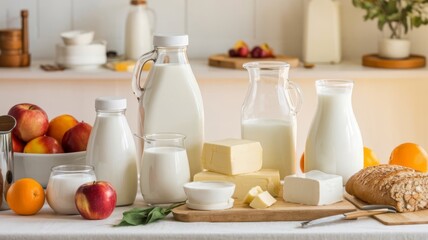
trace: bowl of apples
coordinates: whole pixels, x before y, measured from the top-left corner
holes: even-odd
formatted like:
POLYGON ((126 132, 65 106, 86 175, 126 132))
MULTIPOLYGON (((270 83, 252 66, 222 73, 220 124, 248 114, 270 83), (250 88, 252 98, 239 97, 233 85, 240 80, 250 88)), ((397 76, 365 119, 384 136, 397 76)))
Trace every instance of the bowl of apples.
POLYGON ((45 111, 35 104, 23 103, 14 106, 9 110, 8 115, 13 116, 16 120, 16 126, 12 132, 12 143, 14 155, 14 180, 25 178, 32 178, 39 182, 43 187, 47 186, 52 167, 59 165, 72 164, 86 164, 86 148, 92 126, 84 122, 79 122, 74 116, 67 114, 63 114, 49 120, 45 111))

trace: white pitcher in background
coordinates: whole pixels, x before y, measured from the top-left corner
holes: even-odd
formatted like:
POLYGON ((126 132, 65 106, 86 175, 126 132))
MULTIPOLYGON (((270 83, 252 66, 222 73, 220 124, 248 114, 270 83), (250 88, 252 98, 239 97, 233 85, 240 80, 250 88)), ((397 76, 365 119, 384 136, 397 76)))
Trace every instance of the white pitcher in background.
POLYGON ((318 170, 328 173, 342 175, 344 185, 352 175, 363 168, 364 162, 363 144, 361 133, 352 108, 352 92, 354 83, 350 80, 316 80, 316 88, 318 99, 317 109, 307 138, 305 150, 305 163, 304 165, 305 171, 318 170))
POLYGON ((141 136, 158 133, 172 132, 182 134, 186 136, 186 148, 189 161, 191 177, 196 173, 201 171, 201 157, 204 135, 204 112, 202 98, 197 82, 189 64, 186 52, 188 43, 188 35, 182 35, 180 36, 154 36, 153 40, 155 49, 141 57, 136 64, 132 81, 132 86, 134 93, 139 100, 139 106, 141 126, 141 136), (142 73, 143 65, 150 60, 155 62, 149 73, 142 88, 140 84, 143 80, 142 73))
POLYGON ((266 61, 262 62, 252 62, 242 65, 249 71, 250 84, 248 92, 241 111, 241 135, 243 139, 258 141, 261 143, 263 150, 263 169, 276 169, 280 171, 281 178, 295 173, 296 169, 296 115, 300 108, 302 99, 300 90, 297 85, 288 80, 288 73, 290 65, 284 62, 273 62, 266 61))

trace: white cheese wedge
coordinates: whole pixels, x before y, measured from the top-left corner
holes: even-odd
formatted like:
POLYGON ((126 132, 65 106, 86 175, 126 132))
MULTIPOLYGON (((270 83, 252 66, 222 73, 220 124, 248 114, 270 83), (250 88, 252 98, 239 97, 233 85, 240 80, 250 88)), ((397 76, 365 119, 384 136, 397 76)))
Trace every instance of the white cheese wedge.
POLYGON ((256 196, 251 202, 250 205, 250 207, 257 209, 263 209, 272 206, 277 200, 266 191, 264 191, 256 196))
POLYGON ((248 192, 252 187, 259 186, 265 191, 267 191, 272 195, 276 197, 279 193, 280 189, 280 176, 278 170, 267 169, 263 169, 257 172, 232 176, 228 175, 221 174, 208 171, 201 172, 194 175, 194 181, 225 181, 234 183, 236 185, 235 190, 233 197, 239 199, 243 199, 248 192))
POLYGON ((284 177, 283 192, 283 197, 285 202, 299 203, 309 205, 329 205, 343 200, 343 188, 342 177, 337 175, 327 174, 320 171, 314 170, 301 175, 303 176, 292 175, 284 177))
POLYGON ((203 168, 209 171, 230 175, 234 175, 255 172, 260 170, 262 166, 262 148, 260 143, 254 141, 238 139, 227 139, 218 141, 205 143, 203 147, 202 158, 202 162, 203 168))
POLYGON ((263 192, 262 188, 260 186, 256 186, 252 188, 251 188, 245 196, 243 200, 244 203, 247 204, 251 203, 252 200, 258 195, 263 192))

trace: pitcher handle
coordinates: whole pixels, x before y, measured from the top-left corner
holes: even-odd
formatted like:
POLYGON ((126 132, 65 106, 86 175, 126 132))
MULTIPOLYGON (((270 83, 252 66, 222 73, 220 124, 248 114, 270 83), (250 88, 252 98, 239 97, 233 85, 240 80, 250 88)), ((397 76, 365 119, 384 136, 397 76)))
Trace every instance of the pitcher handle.
POLYGON ((136 95, 138 100, 140 100, 140 98, 143 94, 145 89, 141 87, 141 81, 143 69, 144 65, 148 62, 151 61, 155 62, 156 60, 157 50, 153 50, 149 52, 142 55, 137 61, 134 68, 132 79, 132 87, 134 94, 135 95, 136 95))
POLYGON ((285 95, 287 95, 287 99, 289 103, 290 108, 292 113, 296 114, 300 111, 302 104, 302 99, 303 99, 301 90, 299 86, 295 83, 291 81, 288 81, 288 83, 285 88, 285 89, 288 94, 285 95))

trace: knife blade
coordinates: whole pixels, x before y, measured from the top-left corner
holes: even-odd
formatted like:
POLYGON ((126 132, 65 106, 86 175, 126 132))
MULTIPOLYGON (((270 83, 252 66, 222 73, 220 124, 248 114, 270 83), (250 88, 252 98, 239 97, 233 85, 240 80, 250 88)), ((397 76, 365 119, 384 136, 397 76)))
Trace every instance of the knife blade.
POLYGON ((360 217, 367 216, 371 216, 384 213, 395 213, 396 211, 392 209, 388 208, 382 208, 380 209, 365 210, 363 211, 359 210, 342 214, 334 215, 317 219, 303 222, 301 224, 302 228, 306 228, 312 226, 327 223, 329 223, 341 220, 345 220, 356 219, 360 217))

